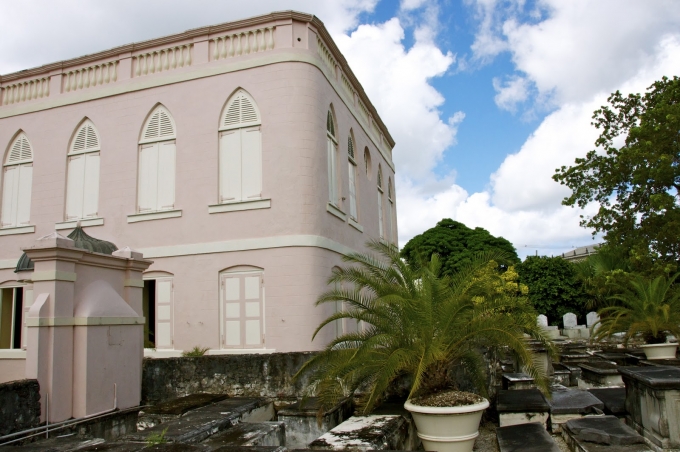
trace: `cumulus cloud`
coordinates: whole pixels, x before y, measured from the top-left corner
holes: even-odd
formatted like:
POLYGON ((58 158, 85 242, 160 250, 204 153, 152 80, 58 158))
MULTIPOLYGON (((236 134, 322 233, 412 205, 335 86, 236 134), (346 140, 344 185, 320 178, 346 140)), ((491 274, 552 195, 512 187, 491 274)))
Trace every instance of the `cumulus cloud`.
POLYGON ((514 74, 503 82, 497 77, 493 78, 492 82, 494 89, 497 93, 494 99, 497 106, 502 109, 513 112, 516 111, 517 104, 525 101, 529 94, 529 81, 525 78, 514 74))

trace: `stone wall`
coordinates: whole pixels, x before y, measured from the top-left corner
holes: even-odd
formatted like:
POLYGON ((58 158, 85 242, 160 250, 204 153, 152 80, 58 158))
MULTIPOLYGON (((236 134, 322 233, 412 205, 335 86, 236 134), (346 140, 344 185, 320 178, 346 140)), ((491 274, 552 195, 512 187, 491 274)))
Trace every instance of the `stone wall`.
POLYGON ((304 379, 294 383, 292 378, 301 366, 312 356, 313 352, 288 353, 210 356, 154 359, 144 359, 142 383, 142 404, 151 404, 190 394, 204 392, 208 393, 227 394, 231 396, 259 396, 275 398, 298 397, 306 385, 304 379))
POLYGON ((0 436, 39 426, 41 409, 40 406, 40 399, 39 384, 37 380, 19 380, 0 384, 0 436))

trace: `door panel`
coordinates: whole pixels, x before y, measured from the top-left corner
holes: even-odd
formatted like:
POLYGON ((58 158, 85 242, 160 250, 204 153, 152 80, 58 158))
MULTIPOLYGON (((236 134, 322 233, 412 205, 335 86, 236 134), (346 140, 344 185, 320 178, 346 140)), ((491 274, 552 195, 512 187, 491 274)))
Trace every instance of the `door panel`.
POLYGON ((158 278, 156 281, 156 348, 161 349, 173 349, 173 344, 172 330, 173 322, 173 282, 172 278, 158 278))
POLYGON ((230 273, 222 274, 220 280, 223 320, 223 348, 259 348, 264 346, 263 316, 264 318, 263 304, 262 273, 230 273))

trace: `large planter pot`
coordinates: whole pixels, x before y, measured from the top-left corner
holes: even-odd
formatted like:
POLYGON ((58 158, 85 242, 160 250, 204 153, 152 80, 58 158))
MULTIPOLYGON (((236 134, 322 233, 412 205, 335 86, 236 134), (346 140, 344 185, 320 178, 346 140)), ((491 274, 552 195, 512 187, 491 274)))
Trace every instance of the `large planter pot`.
POLYGON ((678 343, 662 343, 660 344, 653 344, 641 345, 641 347, 645 353, 648 360, 661 359, 676 359, 676 352, 678 347, 678 343))
POLYGON ((421 440, 426 451, 450 452, 472 452, 475 440, 479 434, 479 425, 483 411, 490 406, 488 400, 484 399, 481 403, 455 407, 430 407, 415 405, 407 401, 404 406, 411 414, 416 425, 418 436, 421 440))

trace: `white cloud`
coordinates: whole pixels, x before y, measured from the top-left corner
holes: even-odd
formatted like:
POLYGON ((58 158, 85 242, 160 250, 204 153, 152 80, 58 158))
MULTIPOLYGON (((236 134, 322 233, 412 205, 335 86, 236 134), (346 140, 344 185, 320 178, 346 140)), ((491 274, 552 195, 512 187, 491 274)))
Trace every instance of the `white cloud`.
POLYGON ((357 26, 360 14, 373 10, 379 0, 340 0, 328 1, 306 0, 256 0, 248 2, 238 2, 215 0, 143 0, 118 0, 114 2, 83 2, 79 0, 24 0, 4 4, 0 16, 0 75, 107 49, 116 46, 184 31, 188 29, 232 21, 271 12, 291 9, 317 15, 324 23, 331 34, 339 34, 357 26))
POLYGON ((417 9, 421 7, 426 3, 429 1, 427 0, 401 0, 400 7, 401 11, 408 11, 417 9))
POLYGON ((513 112, 516 111, 517 104, 525 101, 529 94, 529 83, 527 79, 518 75, 514 75, 502 82, 500 78, 496 77, 492 80, 493 87, 497 93, 494 99, 497 106, 502 109, 513 112))

